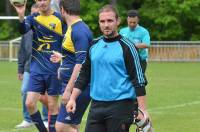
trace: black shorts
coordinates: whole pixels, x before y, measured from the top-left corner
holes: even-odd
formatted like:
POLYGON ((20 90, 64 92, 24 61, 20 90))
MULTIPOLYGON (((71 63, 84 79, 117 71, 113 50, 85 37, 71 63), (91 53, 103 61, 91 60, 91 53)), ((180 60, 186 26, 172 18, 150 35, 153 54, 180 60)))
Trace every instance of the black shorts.
POLYGON ((87 121, 85 132, 129 132, 130 125, 132 124, 133 120, 133 113, 134 109, 137 109, 135 105, 134 107, 134 102, 136 101, 130 100, 112 101, 94 101, 94 99, 91 103, 90 109, 87 121))

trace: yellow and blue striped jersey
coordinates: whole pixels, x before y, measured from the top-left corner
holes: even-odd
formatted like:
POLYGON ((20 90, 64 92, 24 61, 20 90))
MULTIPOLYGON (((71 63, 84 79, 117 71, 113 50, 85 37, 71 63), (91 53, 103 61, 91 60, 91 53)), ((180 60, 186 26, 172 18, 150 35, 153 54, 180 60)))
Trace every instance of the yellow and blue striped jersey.
POLYGON ((66 30, 66 26, 63 22, 61 17, 59 13, 55 12, 52 12, 52 14, 48 16, 41 15, 40 13, 36 13, 29 16, 26 19, 21 25, 20 32, 22 33, 26 33, 27 31, 32 30, 33 32, 32 54, 32 59, 30 67, 30 71, 35 72, 41 74, 57 74, 57 70, 59 66, 59 64, 52 63, 50 60, 50 57, 52 53, 52 51, 56 51, 61 52, 61 47, 63 38, 63 34, 66 30))
POLYGON ((93 37, 92 33, 87 25, 80 19, 79 20, 72 22, 74 23, 70 26, 68 26, 64 39, 63 38, 62 49, 63 61, 61 67, 61 79, 64 78, 62 79, 68 80, 70 77, 73 71, 75 64, 82 64, 85 59, 87 50, 90 45, 91 42, 93 37))

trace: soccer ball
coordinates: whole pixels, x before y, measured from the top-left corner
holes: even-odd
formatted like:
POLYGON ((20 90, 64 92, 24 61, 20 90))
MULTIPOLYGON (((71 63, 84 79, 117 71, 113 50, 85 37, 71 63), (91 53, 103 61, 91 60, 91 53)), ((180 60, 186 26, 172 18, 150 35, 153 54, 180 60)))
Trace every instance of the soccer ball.
POLYGON ((10 0, 11 4, 15 5, 16 6, 23 6, 25 4, 26 0, 10 0))

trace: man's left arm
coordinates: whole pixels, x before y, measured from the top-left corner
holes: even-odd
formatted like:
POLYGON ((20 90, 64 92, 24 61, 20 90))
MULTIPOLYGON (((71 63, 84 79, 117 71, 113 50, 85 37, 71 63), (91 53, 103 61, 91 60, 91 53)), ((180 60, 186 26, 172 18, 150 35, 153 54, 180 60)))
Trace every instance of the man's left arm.
POLYGON ((145 86, 147 85, 147 81, 144 74, 143 74, 141 66, 139 59, 139 56, 135 47, 133 46, 131 46, 125 50, 125 54, 124 58, 127 71, 129 75, 135 90, 136 96, 138 102, 138 106, 142 111, 146 111, 146 91, 145 86))

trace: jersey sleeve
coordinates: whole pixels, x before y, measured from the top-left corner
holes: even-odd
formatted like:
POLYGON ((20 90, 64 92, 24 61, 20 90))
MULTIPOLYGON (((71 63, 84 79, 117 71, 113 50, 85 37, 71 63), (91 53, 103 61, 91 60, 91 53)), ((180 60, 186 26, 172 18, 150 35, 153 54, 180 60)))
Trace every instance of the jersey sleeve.
POLYGON ((135 46, 128 41, 128 40, 123 38, 123 40, 121 40, 121 44, 122 46, 124 59, 127 71, 127 72, 129 75, 136 92, 137 97, 138 96, 142 96, 147 94, 146 93, 145 86, 147 85, 147 81, 142 71, 141 65, 140 63, 140 59, 137 51, 135 46))
POLYGON ((88 48, 90 44, 90 40, 88 34, 83 31, 74 30, 72 33, 72 40, 74 44, 75 52, 76 60, 76 64, 82 64, 85 59, 87 51, 88 48))
POLYGON ((148 46, 150 46, 150 36, 148 31, 146 29, 143 34, 142 42, 146 44, 148 46))
POLYGON ((25 20, 21 23, 20 22, 19 31, 22 35, 23 34, 27 33, 30 29, 31 30, 32 23, 33 19, 33 17, 34 16, 30 15, 28 16, 27 16, 25 20))

